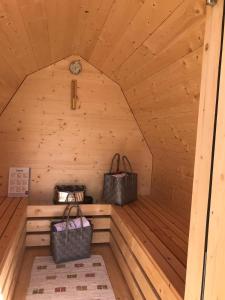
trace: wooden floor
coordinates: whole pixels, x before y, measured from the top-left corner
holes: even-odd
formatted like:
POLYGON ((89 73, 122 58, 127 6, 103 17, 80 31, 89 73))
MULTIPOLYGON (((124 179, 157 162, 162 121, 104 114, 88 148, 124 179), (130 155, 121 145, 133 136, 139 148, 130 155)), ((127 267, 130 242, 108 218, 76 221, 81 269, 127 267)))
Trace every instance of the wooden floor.
MULTIPOLYGON (((102 255, 104 259, 110 279, 115 293, 116 299, 121 300, 131 300, 133 299, 129 291, 129 289, 122 274, 118 265, 114 257, 109 245, 104 244, 92 245, 92 253, 95 254, 102 255)), ((27 248, 25 254, 23 262, 17 283, 13 299, 16 300, 24 300, 27 288, 28 288, 33 260, 35 256, 45 256, 50 255, 49 247, 34 247, 32 248, 27 248)))

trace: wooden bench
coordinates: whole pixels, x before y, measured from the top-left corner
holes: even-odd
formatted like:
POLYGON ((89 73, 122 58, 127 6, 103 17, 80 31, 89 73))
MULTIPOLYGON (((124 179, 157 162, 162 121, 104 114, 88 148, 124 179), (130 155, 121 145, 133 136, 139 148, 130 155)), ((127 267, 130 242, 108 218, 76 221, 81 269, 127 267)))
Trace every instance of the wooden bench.
MULTIPOLYGON (((172 212, 156 203, 146 198, 142 198, 131 204, 121 207, 103 204, 85 205, 81 206, 84 215, 91 219, 94 227, 93 243, 110 243, 111 247, 129 286, 131 292, 135 300, 154 299, 183 299, 185 283, 188 236, 188 223, 184 220, 179 218, 172 212)), ((5 197, 0 199, 0 292, 4 299, 11 299, 16 281, 25 246, 48 246, 50 243, 50 225, 52 220, 60 219, 66 206, 60 205, 32 205, 27 207, 26 199, 10 199, 5 197)))
POLYGON ((27 200, 20 198, 13 198, 1 197, 0 200, 0 299, 5 299, 9 300, 12 299, 13 293, 20 267, 22 261, 25 248, 26 226, 26 214, 27 200))
POLYGON ((110 244, 115 256, 117 259, 135 300, 141 299, 183 299, 185 285, 186 267, 188 240, 188 224, 185 220, 180 219, 170 211, 147 199, 142 198, 134 203, 123 207, 112 206, 111 213, 112 218, 110 244))
MULTIPOLYGON (((34 205, 28 206, 27 213, 27 228, 26 226, 27 233, 26 242, 26 246, 48 246, 50 243, 50 225, 53 220, 57 220, 57 218, 61 218, 65 209, 65 205, 34 205)), ((95 205, 81 205, 81 209, 83 214, 89 218, 94 226, 93 243, 109 243, 110 239, 110 223, 111 209, 111 205, 93 204, 95 205)), ((73 210, 72 215, 77 211, 73 210)))

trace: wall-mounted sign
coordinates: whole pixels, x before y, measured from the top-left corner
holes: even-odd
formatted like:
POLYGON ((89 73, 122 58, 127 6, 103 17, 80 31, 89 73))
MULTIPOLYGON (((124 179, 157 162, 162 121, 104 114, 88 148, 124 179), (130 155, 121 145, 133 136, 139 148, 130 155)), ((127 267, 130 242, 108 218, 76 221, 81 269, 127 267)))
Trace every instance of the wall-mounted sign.
POLYGON ((11 197, 28 197, 29 193, 30 173, 30 168, 23 168, 12 167, 9 171, 9 177, 8 192, 8 196, 11 197))

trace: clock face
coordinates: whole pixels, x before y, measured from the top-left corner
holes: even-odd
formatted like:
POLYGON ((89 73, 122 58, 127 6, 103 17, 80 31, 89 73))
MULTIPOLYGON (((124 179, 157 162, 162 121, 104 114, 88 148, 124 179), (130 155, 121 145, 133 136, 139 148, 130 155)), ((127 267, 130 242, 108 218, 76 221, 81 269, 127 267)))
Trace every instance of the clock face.
POLYGON ((75 61, 71 62, 71 63, 69 67, 70 72, 73 74, 78 75, 82 70, 82 66, 80 60, 75 61))

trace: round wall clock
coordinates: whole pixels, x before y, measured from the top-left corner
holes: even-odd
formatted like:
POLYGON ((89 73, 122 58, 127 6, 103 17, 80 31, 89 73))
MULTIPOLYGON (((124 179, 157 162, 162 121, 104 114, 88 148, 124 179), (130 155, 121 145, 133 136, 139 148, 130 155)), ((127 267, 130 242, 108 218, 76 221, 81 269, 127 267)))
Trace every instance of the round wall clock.
POLYGON ((69 69, 72 74, 77 75, 82 71, 82 66, 80 60, 76 60, 76 61, 71 62, 69 66, 69 69))

